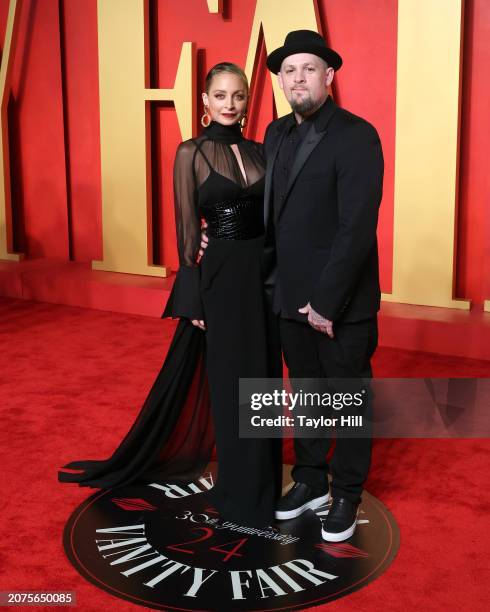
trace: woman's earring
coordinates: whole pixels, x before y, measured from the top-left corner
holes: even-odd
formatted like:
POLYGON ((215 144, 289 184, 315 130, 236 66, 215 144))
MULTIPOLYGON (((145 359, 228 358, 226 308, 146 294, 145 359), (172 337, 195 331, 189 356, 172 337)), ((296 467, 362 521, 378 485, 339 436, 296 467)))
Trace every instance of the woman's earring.
POLYGON ((201 118, 201 125, 204 127, 208 127, 211 122, 211 118, 209 114, 208 113, 208 107, 205 106, 204 109, 204 114, 201 118))
POLYGON ((242 129, 244 129, 246 126, 248 122, 248 118, 246 112, 242 117, 239 122, 242 129))

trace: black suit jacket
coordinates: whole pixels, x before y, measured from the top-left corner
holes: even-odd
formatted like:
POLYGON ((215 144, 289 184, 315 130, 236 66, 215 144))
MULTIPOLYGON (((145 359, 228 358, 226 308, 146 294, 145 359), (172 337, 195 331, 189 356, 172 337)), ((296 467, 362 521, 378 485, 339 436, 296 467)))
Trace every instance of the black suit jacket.
POLYGON ((374 127, 366 121, 339 107, 329 97, 313 121, 297 152, 289 179, 285 198, 280 209, 273 214, 272 184, 274 163, 288 126, 294 119, 293 113, 273 122, 267 128, 264 145, 267 162, 265 190, 265 220, 266 234, 265 261, 266 284, 274 296, 274 305, 279 306, 282 317, 304 321, 306 317, 297 310, 309 302, 316 311, 332 321, 356 322, 374 316, 379 309, 380 295, 376 231, 379 205, 381 200, 384 164, 380 139, 374 127))

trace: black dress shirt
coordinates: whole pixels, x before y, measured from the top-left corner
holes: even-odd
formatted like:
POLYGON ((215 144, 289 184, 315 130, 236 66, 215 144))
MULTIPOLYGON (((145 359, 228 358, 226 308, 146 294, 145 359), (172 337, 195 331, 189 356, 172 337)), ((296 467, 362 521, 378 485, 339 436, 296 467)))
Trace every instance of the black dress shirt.
POLYGON ((293 115, 277 155, 274 167, 273 176, 273 197, 274 223, 277 222, 278 215, 284 203, 289 176, 298 150, 309 128, 322 113, 324 104, 311 115, 300 123, 298 123, 293 115))

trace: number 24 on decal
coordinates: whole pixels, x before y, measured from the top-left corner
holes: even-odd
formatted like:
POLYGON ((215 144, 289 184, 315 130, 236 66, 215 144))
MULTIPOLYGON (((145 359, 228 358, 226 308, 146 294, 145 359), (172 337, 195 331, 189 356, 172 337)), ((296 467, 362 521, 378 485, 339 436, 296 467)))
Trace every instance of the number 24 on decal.
MULTIPOLYGON (((239 557, 244 556, 236 551, 244 545, 248 538, 243 538, 241 539, 227 542, 219 546, 210 547, 209 550, 221 553, 225 555, 223 559, 224 563, 233 557, 239 557), (235 546, 229 550, 225 548, 235 543, 235 546)), ((194 554, 196 550, 182 548, 183 545, 194 544, 204 541, 212 537, 214 533, 213 529, 201 527, 190 530, 193 531, 201 531, 205 533, 201 536, 184 542, 167 545, 166 548, 188 554, 194 554)))

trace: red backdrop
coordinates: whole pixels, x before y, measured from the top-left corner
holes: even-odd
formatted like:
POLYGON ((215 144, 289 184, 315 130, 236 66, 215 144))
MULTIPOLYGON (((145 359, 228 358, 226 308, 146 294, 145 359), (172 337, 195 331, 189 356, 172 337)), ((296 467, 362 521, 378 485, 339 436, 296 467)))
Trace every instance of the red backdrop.
MULTIPOLYGON (((79 261, 102 259, 100 166, 99 139, 96 0, 73 2, 69 0, 23 0, 9 111, 9 128, 15 250, 25 252, 28 258, 59 257, 79 261)), ((321 28, 329 43, 343 55, 344 66, 335 79, 334 94, 338 103, 374 123, 382 139, 386 165, 384 193, 379 229, 382 290, 391 291, 397 22, 396 0, 318 0, 321 28)), ((490 223, 488 209, 490 194, 485 147, 490 129, 490 83, 486 76, 490 58, 490 3, 486 0, 466 0, 465 8, 460 190, 457 252, 456 297, 470 299, 477 305, 490 296, 490 285, 486 280, 490 267, 490 223)), ((172 0, 154 0, 149 3, 152 20, 153 87, 172 88, 182 41, 195 41, 198 51, 198 86, 200 92, 206 71, 215 63, 224 60, 245 64, 256 1, 226 2, 223 15, 208 14, 206 0, 189 0, 184 7, 172 0)), ((153 104, 154 192, 154 262, 178 267, 175 243, 171 177, 173 159, 180 137, 174 108, 168 104, 153 104)), ((264 63, 263 50, 252 108, 254 119, 250 136, 260 140, 273 114, 272 91, 264 63)), ((0 0, 0 23, 3 40, 9 0, 0 0)), ((414 101, 422 106, 424 92, 418 92, 414 77, 414 101)))

